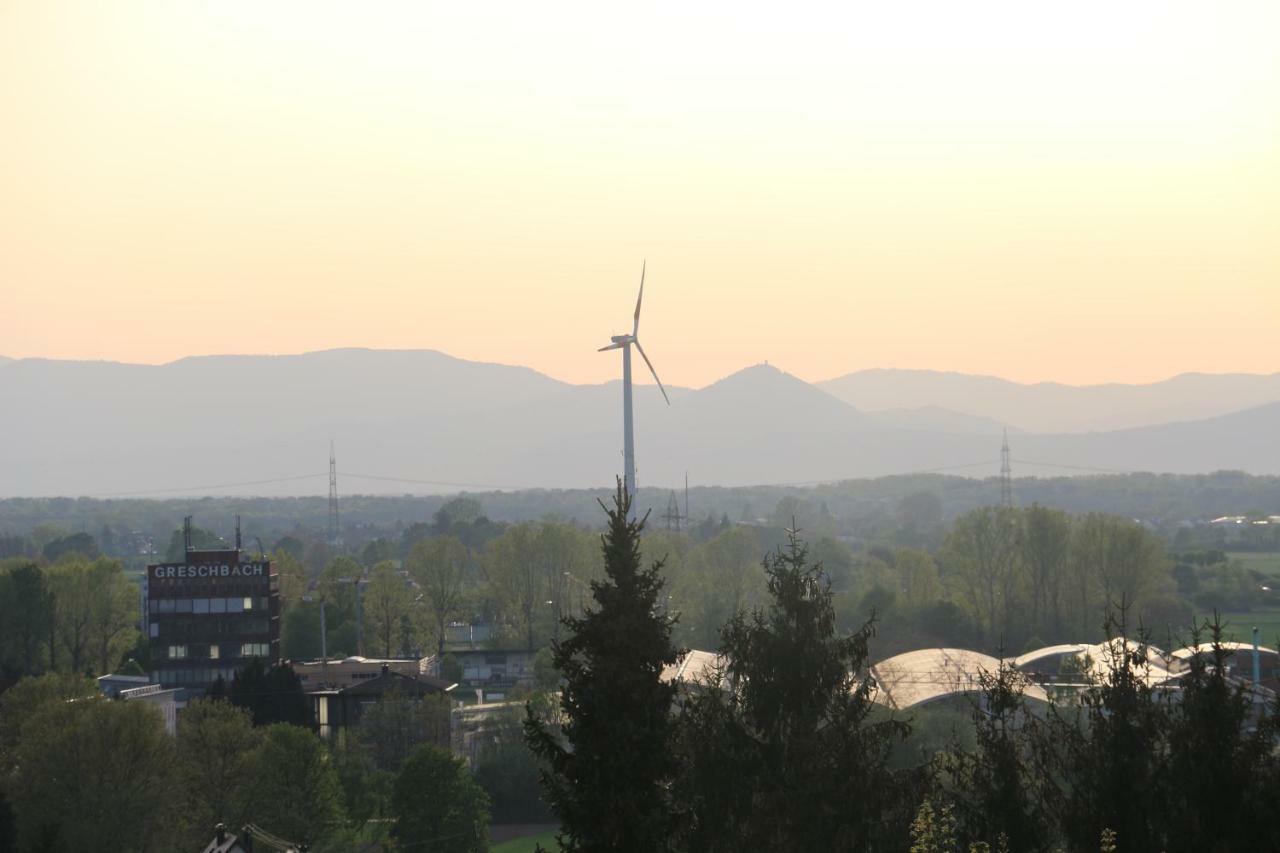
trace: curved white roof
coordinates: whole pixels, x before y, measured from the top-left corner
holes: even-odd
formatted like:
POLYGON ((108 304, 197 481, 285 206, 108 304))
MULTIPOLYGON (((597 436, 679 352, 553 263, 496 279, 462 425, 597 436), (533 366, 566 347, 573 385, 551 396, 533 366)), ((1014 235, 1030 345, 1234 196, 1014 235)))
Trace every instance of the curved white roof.
MULTIPOLYGON (((1143 652, 1147 666, 1140 673, 1145 683, 1152 687, 1180 676, 1169 669, 1170 661, 1163 651, 1154 646, 1141 644, 1131 639, 1123 642, 1131 653, 1143 652)), ((1111 664, 1122 651, 1121 638, 1115 638, 1111 640, 1086 646, 1080 652, 1088 656, 1090 663, 1088 674, 1094 681, 1101 682, 1106 680, 1109 674, 1111 664)))
MULTIPOLYGON (((1195 646, 1188 646, 1172 651, 1172 657, 1181 660, 1186 660, 1195 655, 1212 652, 1212 643, 1201 643, 1195 646)), ((1219 644, 1225 649, 1235 652, 1252 652, 1253 648, 1252 643, 1232 641, 1225 641, 1219 644)), ((1274 649, 1263 646, 1258 646, 1259 652, 1273 655, 1280 654, 1274 649)))
POLYGON ((665 667, 660 677, 662 682, 679 681, 690 683, 704 684, 715 676, 718 665, 722 663, 720 655, 712 652, 690 649, 677 664, 665 667))
MULTIPOLYGON (((955 648, 935 648, 907 652, 882 661, 871 668, 870 672, 875 684, 873 700, 894 709, 901 710, 956 694, 981 691, 981 676, 985 673, 995 673, 1001 664, 998 659, 978 652, 955 648)), ((1046 692, 1039 685, 1027 684, 1023 695, 1043 701, 1049 701, 1046 692)))
POLYGON ((1047 658, 1061 655, 1078 654, 1088 648, 1087 644, 1059 644, 1030 651, 1012 659, 1011 663, 1015 668, 1019 668, 1036 663, 1047 658))

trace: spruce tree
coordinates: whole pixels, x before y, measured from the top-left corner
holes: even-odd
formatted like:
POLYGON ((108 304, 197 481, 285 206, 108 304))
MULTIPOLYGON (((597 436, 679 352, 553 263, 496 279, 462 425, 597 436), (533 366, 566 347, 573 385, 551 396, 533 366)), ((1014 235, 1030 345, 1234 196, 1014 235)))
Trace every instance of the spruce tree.
MULTIPOLYGON (((1280 759, 1274 749, 1280 727, 1276 706, 1229 674, 1233 652, 1224 645, 1224 625, 1216 615, 1201 627, 1209 636, 1208 650, 1189 659, 1187 672, 1179 681, 1178 701, 1170 703, 1166 728, 1169 756, 1165 801, 1170 805, 1168 851, 1219 851, 1268 849, 1280 835, 1280 820, 1274 806, 1275 792, 1280 789, 1280 759)), ((1236 664, 1243 673, 1251 675, 1247 650, 1236 664)), ((1198 646, 1202 630, 1195 630, 1191 639, 1198 646)))
POLYGON ((772 600, 766 609, 737 614, 721 631, 721 650, 726 662, 718 682, 704 685, 685 701, 679 718, 682 771, 675 790, 682 809, 681 842, 685 849, 703 851, 765 850, 800 853, 815 850, 842 851, 903 850, 909 845, 909 828, 926 783, 926 773, 917 770, 893 771, 888 764, 891 747, 909 732, 905 723, 880 716, 872 701, 873 685, 866 670, 873 620, 847 636, 837 633, 830 585, 820 565, 809 565, 806 548, 793 529, 786 548, 768 556, 764 565, 772 600))
POLYGON ((1032 770, 1033 755, 1028 732, 1036 721, 1027 706, 1024 693, 1028 679, 1002 656, 997 671, 980 673, 981 701, 975 704, 972 714, 976 744, 971 752, 957 745, 937 761, 950 779, 950 789, 958 807, 960 826, 970 842, 1004 839, 1009 849, 1029 853, 1048 848, 1050 815, 1044 810, 1041 781, 1032 770))
POLYGON ((562 674, 560 727, 547 724, 529 706, 524 726, 530 749, 548 765, 541 778, 549 804, 561 823, 560 846, 563 851, 633 851, 647 853, 669 849, 671 826, 667 787, 674 773, 670 738, 673 686, 660 680, 663 669, 678 662, 679 655, 671 640, 672 619, 658 611, 658 603, 663 584, 658 561, 646 569, 641 566, 640 535, 648 516, 638 521, 631 518, 631 498, 619 481, 612 508, 600 503, 609 518, 602 540, 605 580, 591 582, 594 605, 578 618, 566 618, 567 639, 552 644, 555 668, 562 674))

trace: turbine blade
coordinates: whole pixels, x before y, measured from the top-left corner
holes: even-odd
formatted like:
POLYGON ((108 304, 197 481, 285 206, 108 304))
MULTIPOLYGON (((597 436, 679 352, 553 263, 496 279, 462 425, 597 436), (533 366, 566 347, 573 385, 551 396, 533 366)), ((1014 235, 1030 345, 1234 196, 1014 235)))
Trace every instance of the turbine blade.
POLYGON ((633 337, 638 334, 638 327, 640 318, 641 306, 643 295, 643 291, 645 275, 645 269, 647 265, 647 260, 642 262, 642 273, 638 298, 634 316, 633 337))
POLYGON ((670 405, 670 401, 666 391, 653 366, 644 351, 638 340, 635 340, 635 345, 645 362, 658 385, 662 394, 668 405, 670 405))
POLYGON ((617 343, 612 343, 612 344, 602 347, 596 351, 601 352, 612 350, 619 349, 625 344, 617 343))

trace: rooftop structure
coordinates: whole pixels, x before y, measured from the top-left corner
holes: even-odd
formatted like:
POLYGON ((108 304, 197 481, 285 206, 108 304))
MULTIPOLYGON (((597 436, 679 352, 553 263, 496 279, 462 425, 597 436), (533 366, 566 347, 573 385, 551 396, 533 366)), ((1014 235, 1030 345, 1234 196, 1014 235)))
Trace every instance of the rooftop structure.
MULTIPOLYGON (((895 710, 903 710, 955 695, 982 691, 982 676, 997 673, 1001 663, 999 659, 978 652, 954 648, 934 648, 907 652, 882 661, 871 668, 870 673, 874 687, 872 700, 895 710)), ((1029 683, 1023 692, 1027 697, 1047 702, 1048 697, 1043 688, 1029 683)))

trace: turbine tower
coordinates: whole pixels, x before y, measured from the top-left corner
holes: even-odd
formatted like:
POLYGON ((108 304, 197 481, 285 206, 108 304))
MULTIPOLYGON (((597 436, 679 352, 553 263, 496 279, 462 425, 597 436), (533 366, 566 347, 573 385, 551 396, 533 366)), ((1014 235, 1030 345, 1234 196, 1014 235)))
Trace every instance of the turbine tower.
POLYGON ((636 490, 632 390, 631 348, 633 344, 647 365, 668 405, 670 404, 669 398, 652 364, 645 353, 638 339, 638 331, 643 293, 646 264, 642 264, 642 273, 639 292, 635 310, 632 334, 626 335, 615 335, 611 337, 611 344, 599 349, 600 352, 621 348, 623 356, 623 415, 624 437, 624 486, 634 502, 636 490))

